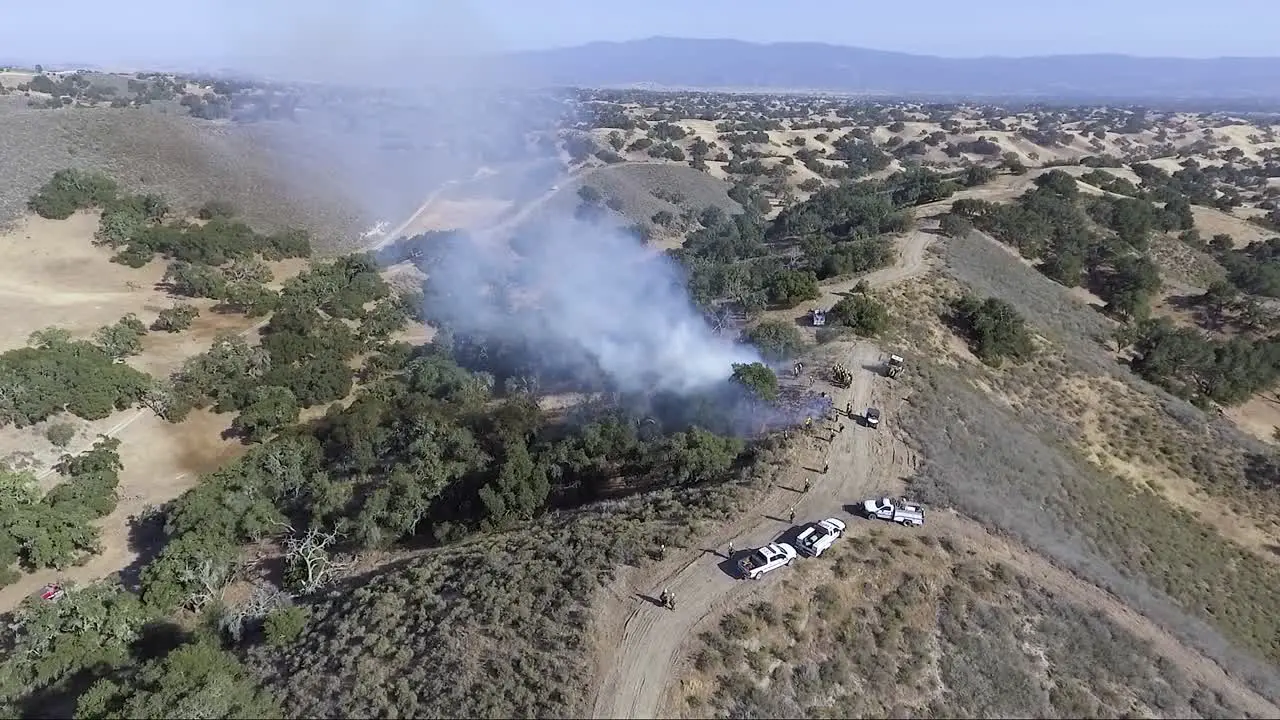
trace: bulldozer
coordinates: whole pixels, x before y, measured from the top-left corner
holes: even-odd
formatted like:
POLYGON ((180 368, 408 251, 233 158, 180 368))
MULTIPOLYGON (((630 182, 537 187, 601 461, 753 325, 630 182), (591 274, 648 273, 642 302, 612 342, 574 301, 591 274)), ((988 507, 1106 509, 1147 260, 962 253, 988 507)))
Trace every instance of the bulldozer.
POLYGON ((852 385, 853 374, 842 364, 836 363, 831 370, 831 382, 838 387, 847 388, 852 385))
POLYGON ((904 369, 905 365, 905 361, 903 357, 896 355, 890 355, 885 367, 885 373, 887 377, 892 378, 898 377, 904 369))

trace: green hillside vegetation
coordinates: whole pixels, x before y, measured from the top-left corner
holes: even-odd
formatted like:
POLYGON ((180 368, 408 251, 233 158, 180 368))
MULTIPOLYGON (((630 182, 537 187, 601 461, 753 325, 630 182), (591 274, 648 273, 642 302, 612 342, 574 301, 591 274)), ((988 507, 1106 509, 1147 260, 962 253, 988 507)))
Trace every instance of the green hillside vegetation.
POLYGON ((18 569, 32 571, 47 568, 62 569, 98 551, 99 530, 92 522, 109 514, 116 508, 116 493, 121 467, 117 451, 119 440, 102 437, 90 450, 75 456, 65 454, 55 468, 65 479, 42 496, 34 478, 26 473, 0 469, 0 586, 16 579, 18 569))
MULTIPOLYGON (((103 178, 71 175, 51 184, 39 207, 103 210, 97 241, 118 249, 117 261, 138 266, 159 255, 170 262, 168 278, 176 295, 216 298, 227 310, 268 317, 259 346, 225 335, 170 377, 143 383, 142 401, 175 423, 196 407, 234 414, 230 428, 252 446, 244 456, 205 476, 195 488, 157 512, 158 553, 141 568, 139 593, 105 586, 75 589, 55 609, 32 600, 9 633, 15 644, 34 643, 50 656, 50 668, 33 677, 28 663, 6 665, 5 697, 14 709, 52 702, 83 717, 154 716, 163 708, 195 707, 215 684, 229 688, 218 702, 230 716, 276 712, 234 660, 247 657, 289 714, 388 712, 391 707, 429 714, 568 714, 581 711, 581 644, 586 607, 614 567, 660 555, 660 535, 727 511, 736 479, 754 476, 765 448, 741 439, 722 409, 749 418, 753 404, 776 402, 777 380, 763 364, 739 367, 740 379, 693 398, 653 396, 642 413, 629 405, 589 404, 564 415, 541 410, 531 389, 563 381, 516 342, 461 334, 443 323, 431 343, 416 347, 393 339, 409 322, 422 322, 423 293, 393 293, 370 255, 353 255, 315 262, 275 291, 265 262, 310 253, 300 233, 262 236, 211 204, 196 224, 172 217, 162 199, 121 195, 103 178), (456 657, 448 633, 481 633, 502 654, 493 658, 516 680, 500 695, 477 691, 494 671, 489 664, 464 669, 453 687, 425 670, 456 657), (282 587, 228 605, 221 592, 245 571, 245 547, 273 547, 283 564, 282 587), (312 650, 342 654, 351 672, 363 672, 376 656, 405 668, 395 689, 326 683, 312 650), (354 594, 343 582, 354 555, 432 547, 398 569, 387 569, 354 594), (82 651, 62 650, 62 627, 114 614, 109 635, 81 635, 82 651), (386 637, 368 645, 343 628, 386 626, 386 637), (300 409, 327 405, 321 418, 299 423, 300 409), (415 610, 412 623, 386 603, 415 610)), ((748 313, 816 295, 818 278, 873 270, 893 257, 881 232, 904 229, 902 206, 935 198, 933 174, 913 172, 818 198, 797 212, 806 219, 804 266, 791 268, 781 256, 792 243, 758 213, 762 204, 744 184, 731 193, 745 213, 704 212, 686 247, 673 254, 693 270, 690 285, 706 309, 748 313)), ((158 330, 180 331, 193 315, 176 307, 156 320, 158 330)), ((128 318, 109 337, 126 352, 140 323, 128 318)), ((776 331, 774 352, 795 352, 795 336, 776 331)))
POLYGON ((1206 203, 1206 190, 1186 170, 1169 177, 1154 169, 1140 171, 1144 183, 1134 197, 1089 196, 1080 193, 1074 178, 1058 169, 1037 177, 1037 187, 1009 204, 963 199, 956 202, 951 212, 1017 249, 1022 256, 1036 261, 1042 274, 1068 287, 1084 286, 1106 301, 1106 312, 1127 323, 1114 338, 1121 349, 1133 349, 1132 369, 1144 378, 1195 403, 1239 404, 1280 379, 1280 340, 1262 318, 1257 303, 1248 299, 1246 293, 1269 295, 1274 251, 1280 239, 1254 244, 1242 250, 1231 250, 1230 238, 1216 239, 1207 246, 1227 270, 1229 283, 1215 285, 1198 300, 1216 329, 1232 323, 1239 331, 1235 337, 1220 340, 1195 329, 1179 327, 1166 319, 1151 319, 1151 306, 1163 287, 1158 268, 1147 252, 1153 234, 1193 231, 1192 202, 1206 203))

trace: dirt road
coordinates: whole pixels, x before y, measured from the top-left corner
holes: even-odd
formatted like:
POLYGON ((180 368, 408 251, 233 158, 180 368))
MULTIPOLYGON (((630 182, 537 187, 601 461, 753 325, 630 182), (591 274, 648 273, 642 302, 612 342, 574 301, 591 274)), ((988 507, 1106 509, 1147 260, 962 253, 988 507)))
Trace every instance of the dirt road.
MULTIPOLYGON (((773 577, 754 582, 735 579, 731 574, 732 563, 726 556, 729 542, 736 548, 735 561, 748 549, 770 542, 794 525, 842 514, 841 505, 856 499, 892 491, 914 461, 907 448, 890 433, 861 427, 854 419, 841 416, 833 422, 815 423, 812 440, 801 449, 802 457, 752 512, 713 538, 714 547, 689 549, 633 583, 634 592, 615 595, 617 602, 634 606, 629 614, 606 608, 604 615, 618 617, 622 627, 602 628, 607 646, 615 649, 604 656, 593 711, 595 717, 656 717, 680 651, 699 621, 743 602, 768 588, 773 577), (676 610, 668 610, 649 600, 664 589, 675 594, 676 610), (828 428, 837 428, 831 440, 828 428), (806 479, 813 484, 805 493, 806 479)), ((883 354, 871 343, 846 343, 845 362, 855 373, 852 387, 834 392, 835 407, 841 411, 850 403, 856 415, 869 406, 883 404, 889 395, 879 375, 868 368, 879 364, 883 354)), ((891 284, 917 275, 925 269, 925 251, 932 236, 916 231, 900 241, 898 262, 865 278, 873 287, 891 284)), ((825 303, 855 284, 851 282, 825 287, 825 303)))
MULTIPOLYGON (((839 419, 846 427, 829 442, 823 429, 814 430, 819 437, 799 448, 800 457, 778 484, 770 488, 755 510, 707 540, 713 547, 693 547, 646 573, 625 577, 614 585, 597 622, 599 665, 592 715, 599 718, 657 718, 677 704, 678 688, 672 686, 686 660, 681 654, 692 638, 712 629, 724 613, 769 593, 780 574, 752 582, 730 578, 731 563, 725 556, 731 540, 740 558, 745 550, 774 540, 794 526, 832 516, 847 516, 844 505, 866 497, 898 493, 917 462, 910 449, 889 430, 871 431, 846 418, 839 419), (676 596, 676 610, 663 609, 652 600, 665 588, 676 596), (807 478, 814 482, 811 490, 802 493, 807 478), (788 522, 793 509, 796 522, 788 522)), ((1075 602, 1104 612, 1111 620, 1148 642, 1199 681, 1261 717, 1280 717, 1280 708, 1225 673, 1218 665, 1104 591, 1064 571, 1026 549, 992 535, 975 522, 949 513, 935 514, 932 526, 981 542, 991 555, 1075 602)), ((882 407, 890 424, 901 398, 887 381, 865 367, 877 365, 882 355, 872 344, 858 342, 843 354, 856 377, 852 388, 834 391, 837 409, 851 402, 856 413, 870 405, 882 407)), ((898 262, 865 278, 874 288, 908 280, 924 271, 931 234, 917 231, 900 241, 898 262)), ((818 305, 830 304, 854 282, 826 286, 818 305)), ((866 523, 852 523, 850 533, 865 532, 866 523)), ((1021 188, 1007 187, 1002 192, 1019 193, 1021 188)))

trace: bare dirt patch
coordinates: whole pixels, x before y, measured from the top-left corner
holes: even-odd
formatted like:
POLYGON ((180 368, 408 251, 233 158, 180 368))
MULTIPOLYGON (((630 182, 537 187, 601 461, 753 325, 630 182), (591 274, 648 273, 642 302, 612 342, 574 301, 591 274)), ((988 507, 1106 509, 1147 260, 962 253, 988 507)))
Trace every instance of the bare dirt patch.
POLYGON ((97 214, 81 212, 64 221, 26 217, 13 229, 0 236, 0 311, 6 319, 0 331, 0 348, 9 349, 24 346, 30 333, 51 326, 62 327, 81 337, 88 336, 99 327, 113 323, 126 313, 136 313, 148 321, 146 307, 164 308, 172 304, 163 291, 157 288, 165 270, 164 263, 154 262, 138 270, 110 262, 110 251, 91 245, 98 221, 97 214))
POLYGON ((129 568, 147 550, 132 540, 134 520, 148 509, 176 498, 196 484, 200 475, 214 470, 248 448, 235 440, 222 439, 221 434, 229 425, 230 416, 195 410, 182 424, 172 424, 147 411, 130 410, 113 416, 116 424, 128 422, 114 434, 121 439, 120 454, 124 469, 120 472, 119 501, 115 511, 101 521, 101 552, 89 558, 84 564, 62 570, 46 570, 24 575, 17 581, 0 589, 0 612, 6 612, 50 581, 89 583, 129 568))
POLYGON ((1218 234, 1226 234, 1232 237, 1236 248, 1244 247, 1254 242, 1261 242, 1274 235, 1247 221, 1218 210, 1198 205, 1191 205, 1196 227, 1206 239, 1218 234))
POLYGON ((401 230, 400 235, 413 236, 427 231, 476 228, 492 224, 513 207, 509 201, 485 199, 455 200, 447 199, 437 199, 415 216, 412 221, 401 230))
POLYGON ((1240 406, 1226 409, 1224 413, 1244 431, 1263 441, 1275 442, 1277 437, 1277 428, 1280 428, 1280 401, 1272 394, 1263 393, 1255 396, 1240 406))

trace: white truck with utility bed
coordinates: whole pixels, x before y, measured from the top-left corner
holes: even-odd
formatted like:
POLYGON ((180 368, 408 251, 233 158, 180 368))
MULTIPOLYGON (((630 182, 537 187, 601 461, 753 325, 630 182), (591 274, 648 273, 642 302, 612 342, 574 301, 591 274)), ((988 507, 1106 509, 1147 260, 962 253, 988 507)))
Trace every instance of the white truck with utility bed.
POLYGON ((923 525, 924 521, 924 509, 917 504, 909 503, 904 500, 896 500, 885 497, 877 499, 866 500, 863 504, 863 510, 865 515, 870 518, 877 518, 899 523, 905 526, 911 527, 923 525))
POLYGON ((846 530, 846 524, 837 518, 829 518, 812 524, 800 533, 797 539, 797 550, 801 553, 813 557, 818 557, 836 541, 846 530))
POLYGON ((791 564, 798 556, 796 549, 788 543, 777 542, 764 546, 752 552, 738 564, 744 578, 755 580, 767 573, 778 568, 791 564))

